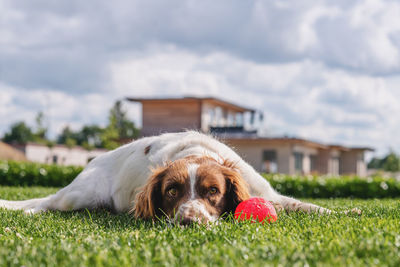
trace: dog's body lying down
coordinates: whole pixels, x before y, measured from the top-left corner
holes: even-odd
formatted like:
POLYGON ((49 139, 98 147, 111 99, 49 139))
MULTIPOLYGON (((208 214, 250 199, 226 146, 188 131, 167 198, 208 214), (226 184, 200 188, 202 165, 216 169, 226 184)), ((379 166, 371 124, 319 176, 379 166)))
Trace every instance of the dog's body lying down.
POLYGON ((265 179, 231 149, 212 137, 195 132, 185 132, 183 133, 171 133, 158 136, 143 138, 102 155, 92 160, 73 182, 53 195, 44 198, 21 201, 12 201, 0 200, 0 207, 8 209, 21 209, 28 213, 34 213, 50 210, 59 210, 64 211, 88 208, 107 207, 117 212, 127 212, 132 211, 137 218, 153 218, 165 216, 183 224, 194 222, 213 222, 223 215, 233 211, 240 202, 252 196, 260 196, 289 211, 302 211, 307 212, 330 213, 327 209, 278 194, 265 179))

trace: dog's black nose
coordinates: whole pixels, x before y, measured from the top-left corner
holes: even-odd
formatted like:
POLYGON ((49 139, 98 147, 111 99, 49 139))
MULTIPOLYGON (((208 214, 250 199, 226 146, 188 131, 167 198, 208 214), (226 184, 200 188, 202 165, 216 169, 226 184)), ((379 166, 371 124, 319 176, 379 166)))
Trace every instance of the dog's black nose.
POLYGON ((194 220, 188 217, 184 217, 183 219, 182 217, 179 223, 182 225, 186 226, 190 225, 194 223, 194 220))

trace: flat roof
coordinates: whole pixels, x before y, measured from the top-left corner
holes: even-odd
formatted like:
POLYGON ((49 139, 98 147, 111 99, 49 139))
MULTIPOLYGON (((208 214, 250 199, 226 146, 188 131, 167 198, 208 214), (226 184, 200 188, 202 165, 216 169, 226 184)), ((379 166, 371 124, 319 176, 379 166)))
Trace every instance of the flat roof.
POLYGON ((276 138, 260 137, 250 137, 246 138, 229 138, 223 139, 230 143, 230 141, 237 142, 247 142, 245 143, 254 142, 275 143, 282 144, 280 143, 289 144, 294 144, 306 146, 316 148, 323 149, 327 149, 330 147, 323 144, 316 142, 308 140, 298 138, 280 137, 276 138))
POLYGON ((212 97, 197 97, 187 96, 185 97, 172 97, 148 98, 144 98, 126 97, 126 100, 134 102, 146 103, 153 102, 178 102, 193 101, 208 102, 218 106, 224 107, 228 109, 234 110, 238 112, 255 112, 256 110, 232 103, 218 98, 212 97))
POLYGON ((308 140, 299 138, 283 137, 259 137, 255 137, 235 138, 224 138, 225 141, 230 142, 230 141, 235 142, 244 142, 248 143, 255 142, 253 143, 259 142, 268 143, 283 144, 281 143, 289 144, 293 144, 306 146, 321 149, 337 149, 343 151, 359 150, 362 151, 374 151, 374 149, 369 147, 348 147, 340 145, 328 145, 322 144, 318 142, 308 140))
POLYGON ((358 150, 367 151, 371 151, 371 152, 375 151, 375 149, 370 147, 349 147, 351 151, 352 150, 358 150))
POLYGON ((376 150, 370 147, 349 147, 341 145, 335 144, 331 144, 333 145, 329 145, 329 148, 336 149, 344 151, 358 150, 367 151, 374 151, 376 150))
POLYGON ((350 149, 349 147, 341 146, 343 145, 334 144, 332 145, 327 146, 332 149, 334 149, 342 151, 349 151, 350 149))

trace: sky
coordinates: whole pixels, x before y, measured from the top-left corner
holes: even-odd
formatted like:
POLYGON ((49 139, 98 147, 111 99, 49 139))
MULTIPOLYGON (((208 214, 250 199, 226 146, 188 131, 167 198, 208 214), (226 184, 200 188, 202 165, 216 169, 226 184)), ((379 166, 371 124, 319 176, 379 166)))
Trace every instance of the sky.
MULTIPOLYGON (((78 130, 84 124, 106 124, 108 111, 116 100, 131 97, 213 96, 262 111, 265 117, 260 132, 270 136, 286 135, 309 139, 325 143, 374 147, 377 155, 382 155, 392 149, 400 153, 400 1, 368 0, 310 1, 306 0, 286 1, 274 0, 252 1, 248 0, 210 1, 153 0, 139 1, 76 0, 60 1, 0 0, 0 137, 15 123, 22 120, 33 126, 36 114, 41 110, 45 114, 50 136, 54 138, 66 125, 78 130)), ((140 126, 141 110, 138 104, 124 103, 130 118, 140 126)))

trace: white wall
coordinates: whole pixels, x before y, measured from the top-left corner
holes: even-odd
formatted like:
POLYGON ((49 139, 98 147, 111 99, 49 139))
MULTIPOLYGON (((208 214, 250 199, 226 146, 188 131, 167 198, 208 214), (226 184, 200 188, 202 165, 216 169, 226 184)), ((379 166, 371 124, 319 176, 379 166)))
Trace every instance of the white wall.
POLYGON ((290 165, 290 170, 289 174, 296 174, 295 166, 294 157, 293 153, 295 152, 303 154, 303 159, 302 166, 303 172, 300 174, 310 174, 311 172, 311 158, 309 158, 313 155, 317 155, 318 154, 318 150, 316 149, 298 145, 294 145, 292 148, 292 153, 291 155, 292 161, 290 165))
POLYGON ((277 171, 280 173, 289 173, 292 161, 290 160, 291 150, 289 145, 264 144, 255 142, 251 142, 245 143, 239 140, 235 142, 235 140, 229 140, 228 145, 234 149, 244 160, 254 167, 257 171, 262 172, 263 162, 263 150, 275 150, 277 154, 277 171))
POLYGON ((92 159, 97 156, 106 152, 106 150, 96 149, 89 151, 84 149, 80 147, 75 147, 69 148, 65 146, 61 146, 57 145, 52 147, 49 147, 44 145, 32 144, 28 144, 25 148, 25 155, 28 160, 35 162, 51 164, 53 163, 61 165, 75 165, 84 166, 92 159))

